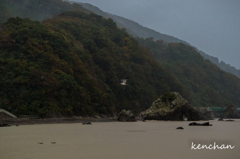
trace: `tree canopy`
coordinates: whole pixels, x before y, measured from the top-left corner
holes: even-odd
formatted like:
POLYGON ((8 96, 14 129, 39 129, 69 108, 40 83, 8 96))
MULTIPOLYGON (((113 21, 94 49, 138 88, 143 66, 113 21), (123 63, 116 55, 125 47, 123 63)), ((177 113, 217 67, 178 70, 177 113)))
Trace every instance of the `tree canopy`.
POLYGON ((132 110, 138 112, 149 107, 152 101, 161 94, 167 91, 177 91, 187 96, 189 95, 183 88, 178 80, 168 71, 160 65, 146 48, 139 46, 138 42, 123 29, 119 29, 113 21, 94 14, 87 14, 77 11, 69 11, 61 14, 51 19, 46 20, 41 23, 37 21, 33 21, 29 19, 15 18, 11 18, 2 25, 1 35, 5 38, 1 41, 0 48, 0 71, 1 75, 0 84, 0 104, 2 108, 9 110, 17 114, 39 114, 42 116, 46 116, 54 112, 59 112, 65 115, 81 115, 110 114, 123 108, 132 110), (120 80, 125 77, 129 78, 127 87, 120 85, 120 80))

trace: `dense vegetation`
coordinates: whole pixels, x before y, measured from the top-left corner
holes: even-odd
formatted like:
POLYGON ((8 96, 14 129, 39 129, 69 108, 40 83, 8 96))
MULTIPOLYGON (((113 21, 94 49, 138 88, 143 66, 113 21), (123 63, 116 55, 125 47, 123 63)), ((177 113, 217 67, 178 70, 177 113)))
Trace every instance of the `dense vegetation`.
MULTIPOLYGON (((37 114, 41 116, 50 116, 56 113, 66 115, 88 115, 111 114, 124 108, 137 112, 148 108, 155 99, 165 92, 177 91, 194 106, 225 106, 231 103, 239 107, 240 82, 238 78, 221 70, 217 66, 206 60, 194 48, 184 44, 174 43, 167 44, 160 40, 156 41, 151 38, 145 39, 138 38, 137 40, 128 34, 126 29, 119 29, 112 19, 106 19, 91 12, 76 4, 72 4, 59 0, 2 0, 0 7, 0 27, 0 107, 18 115, 26 115, 37 114), (120 79, 128 77, 127 86, 120 85, 120 79), (11 18, 17 15, 21 17, 11 18), (41 22, 32 20, 44 20, 41 22)), ((165 98, 172 98, 170 95, 165 98)))
POLYGON ((240 88, 240 82, 239 78, 229 73, 224 72, 218 67, 214 64, 209 61, 204 59, 194 48, 184 44, 178 43, 171 43, 167 44, 160 40, 154 42, 153 38, 144 39, 138 38, 138 41, 142 44, 148 47, 153 53, 155 58, 159 61, 161 65, 169 69, 187 88, 191 93, 191 99, 190 101, 192 105, 197 106, 211 107, 216 106, 224 106, 228 105, 232 102, 235 106, 239 106, 240 100, 239 96, 240 88))
POLYGON ((190 95, 183 89, 179 81, 168 71, 162 67, 152 56, 148 50, 138 45, 138 42, 132 37, 128 35, 124 29, 119 29, 113 21, 94 14, 90 15, 75 11, 71 12, 65 12, 58 16, 47 20, 42 23, 28 19, 15 18, 11 18, 2 26, 0 47, 0 71, 1 75, 0 84, 0 102, 1 108, 8 110, 16 114, 38 114, 45 116, 58 112, 65 115, 81 115, 110 114, 123 108, 132 110, 138 112, 149 107, 154 99, 166 91, 178 91, 186 97, 190 95), (120 85, 120 79, 128 76, 127 86, 120 85))
POLYGON ((223 61, 219 62, 219 59, 216 57, 215 57, 208 55, 201 51, 198 51, 204 58, 209 60, 213 63, 215 64, 224 71, 227 72, 228 72, 235 75, 240 78, 240 70, 235 68, 236 67, 230 66, 232 65, 227 64, 224 62, 223 61))
MULTIPOLYGON (((137 23, 133 21, 120 16, 114 15, 104 12, 98 8, 87 3, 80 3, 83 7, 93 12, 106 18, 112 18, 116 23, 118 27, 122 28, 126 28, 128 33, 134 36, 135 37, 148 38, 152 37, 156 40, 162 40, 167 43, 183 43, 188 45, 191 46, 190 44, 185 41, 179 39, 175 37, 163 34, 160 33, 148 28, 144 27, 137 23)), ((204 58, 209 60, 213 63, 217 65, 219 67, 224 71, 231 73, 239 77, 240 77, 240 70, 234 67, 227 64, 222 61, 219 63, 218 59, 215 57, 213 57, 197 49, 196 49, 198 53, 200 53, 204 58)))

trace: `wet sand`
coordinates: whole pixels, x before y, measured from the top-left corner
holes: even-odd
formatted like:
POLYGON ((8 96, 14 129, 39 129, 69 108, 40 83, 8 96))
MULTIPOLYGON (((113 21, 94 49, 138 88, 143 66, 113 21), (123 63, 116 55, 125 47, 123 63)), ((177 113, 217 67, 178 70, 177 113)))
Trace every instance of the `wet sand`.
POLYGON ((54 124, 25 125, 6 127, 0 127, 0 158, 3 159, 147 159, 216 159, 236 159, 240 158, 240 120, 235 119, 235 122, 215 121, 209 121, 214 126, 187 126, 191 122, 185 121, 180 122, 164 121, 138 122, 92 122, 92 125, 83 125, 80 123, 54 124), (220 146, 222 144, 235 146, 235 149, 215 150, 209 150, 205 149, 197 150, 191 150, 192 141, 195 144, 209 145, 215 142, 220 146), (185 130, 176 130, 180 125, 185 130), (38 144, 39 141, 44 144, 38 144), (56 142, 54 145, 50 142, 56 142))

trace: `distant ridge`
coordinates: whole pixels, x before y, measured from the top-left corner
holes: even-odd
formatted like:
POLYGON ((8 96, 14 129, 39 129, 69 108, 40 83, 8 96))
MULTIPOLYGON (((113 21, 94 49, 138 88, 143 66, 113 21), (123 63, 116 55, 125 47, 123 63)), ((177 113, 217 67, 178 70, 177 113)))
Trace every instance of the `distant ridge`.
MULTIPOLYGON (((85 8, 93 12, 106 18, 111 18, 116 23, 119 28, 126 28, 127 32, 131 34, 133 37, 137 37, 148 38, 152 37, 156 40, 162 40, 167 43, 182 43, 192 46, 192 45, 186 42, 175 37, 164 34, 162 34, 156 31, 143 26, 131 20, 115 15, 105 12, 104 12, 97 7, 92 5, 88 3, 84 3, 78 2, 80 4, 85 8)), ((224 71, 231 73, 235 75, 240 78, 240 70, 239 70, 232 66, 223 62, 224 61, 219 62, 218 58, 211 56, 199 50, 195 47, 198 53, 204 57, 204 59, 208 59, 209 60, 213 63, 215 64, 224 71)))
POLYGON ((168 43, 183 43, 189 45, 191 45, 185 41, 179 39, 175 37, 160 33, 156 31, 143 26, 139 24, 138 23, 120 16, 115 15, 105 12, 104 12, 97 7, 92 5, 88 3, 84 3, 78 2, 80 4, 85 8, 93 12, 106 18, 112 18, 119 28, 126 28, 126 29, 128 32, 129 33, 135 37, 139 37, 146 38, 152 37, 157 40, 162 40, 168 43))
POLYGON ((209 60, 213 63, 215 64, 224 71, 228 72, 235 75, 240 78, 240 70, 239 70, 232 66, 228 64, 227 64, 224 62, 223 61, 219 62, 219 59, 216 57, 211 56, 201 51, 197 50, 204 58, 204 59, 208 59, 209 60))

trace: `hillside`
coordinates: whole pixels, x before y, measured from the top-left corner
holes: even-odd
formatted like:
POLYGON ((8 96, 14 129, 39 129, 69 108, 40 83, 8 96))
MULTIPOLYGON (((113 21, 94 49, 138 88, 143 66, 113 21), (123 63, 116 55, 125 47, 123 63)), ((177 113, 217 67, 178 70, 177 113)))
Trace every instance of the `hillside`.
POLYGON ((205 53, 201 51, 197 51, 205 58, 203 59, 207 59, 209 60, 213 63, 215 64, 224 71, 228 72, 235 75, 240 78, 240 70, 239 70, 232 66, 228 64, 226 64, 225 62, 221 61, 220 63, 217 57, 215 57, 208 55, 205 53))
POLYGON ((152 38, 144 39, 138 38, 138 42, 149 48, 153 53, 155 58, 159 61, 161 65, 170 70, 170 72, 174 74, 191 93, 191 103, 195 106, 202 106, 206 107, 217 106, 224 106, 228 105, 232 102, 235 106, 239 106, 240 98, 239 100, 240 88, 240 82, 239 78, 229 73, 224 72, 218 67, 214 64, 209 61, 204 59, 196 50, 196 49, 187 45, 179 43, 171 43, 167 44, 160 40, 156 41, 152 38))
POLYGON ((31 20, 35 20, 40 21, 45 19, 50 18, 61 13, 65 11, 74 10, 80 10, 85 13, 91 13, 91 11, 87 10, 77 3, 71 4, 68 2, 61 0, 1 0, 0 5, 0 25, 8 20, 8 18, 13 17, 30 18, 31 20))
POLYGON ((111 114, 119 111, 124 108, 137 112, 147 109, 159 95, 168 91, 177 91, 194 106, 224 106, 232 103, 238 107, 240 90, 239 78, 223 71, 209 61, 204 59, 193 47, 178 43, 166 43, 160 40, 156 41, 152 38, 144 39, 140 38, 136 39, 124 29, 119 29, 114 21, 97 15, 78 4, 65 2, 61 0, 46 0, 48 8, 39 6, 40 1, 26 0, 4 0, 4 22, 0 29, 0 108, 5 109, 17 115, 25 115, 38 114, 43 117, 57 115, 90 115, 111 114), (127 86, 120 86, 120 79, 128 77, 127 86), (7 20, 9 15, 14 16, 19 15, 26 17, 30 16, 31 20, 17 17, 7 20), (30 10, 23 9, 30 4, 30 10), (36 8, 42 8, 41 12, 36 8))
POLYGON ((168 43, 170 42, 183 43, 187 44, 187 42, 165 34, 162 34, 151 29, 144 27, 141 25, 131 20, 115 15, 105 12, 104 12, 97 7, 96 7, 92 5, 91 4, 78 2, 78 4, 80 4, 85 8, 93 12, 106 18, 111 18, 116 23, 119 28, 126 28, 127 32, 135 37, 139 37, 146 38, 152 37, 155 39, 160 39, 168 43))
MULTIPOLYGON (((127 32, 133 36, 138 37, 147 38, 152 37, 157 40, 162 40, 168 43, 182 43, 192 46, 186 42, 175 37, 159 33, 151 29, 144 27, 137 23, 131 20, 126 19, 126 18, 115 15, 110 14, 99 9, 99 8, 87 3, 79 3, 81 2, 76 3, 72 1, 67 2, 62 0, 50 0, 46 1, 38 0, 32 1, 34 0, 2 0, 0 7, 0 24, 7 21, 8 18, 17 16, 23 18, 29 18, 33 20, 37 20, 40 21, 45 19, 50 18, 61 13, 65 11, 74 10, 80 10, 85 13, 89 13, 93 12, 106 18, 110 18, 114 20, 119 28, 126 28, 127 32)), ((196 49, 205 59, 209 59, 211 62, 215 64, 223 70, 227 72, 231 73, 239 77, 240 77, 240 71, 234 67, 224 62, 216 62, 216 58, 211 56, 197 49, 196 49)))
MULTIPOLYGON (((156 40, 162 40, 167 43, 182 43, 191 46, 190 44, 185 41, 179 39, 175 37, 163 34, 160 33, 146 27, 144 27, 141 25, 133 21, 120 16, 114 15, 104 12, 98 8, 90 4, 86 3, 78 3, 80 4, 85 8, 97 14, 107 18, 111 18, 117 23, 118 27, 122 28, 126 28, 129 34, 133 35, 135 37, 148 38, 152 37, 156 40)), ((219 67, 224 71, 231 73, 239 77, 240 77, 240 70, 239 70, 232 66, 223 62, 223 61, 219 63, 218 58, 216 62, 216 58, 209 55, 197 49, 196 49, 198 53, 200 53, 204 58, 209 60, 213 63, 217 65, 219 67)))
POLYGON ((18 115, 23 114, 39 114, 42 116, 50 116, 54 114, 73 115, 88 115, 111 114, 124 108, 138 112, 149 107, 152 101, 161 94, 168 91, 178 91, 186 97, 190 97, 189 93, 185 90, 177 79, 166 69, 161 66, 152 56, 148 50, 138 45, 137 41, 126 33, 126 31, 119 29, 113 21, 94 14, 88 14, 78 11, 69 11, 61 14, 51 19, 46 20, 41 23, 30 19, 10 18, 2 27, 0 31, 1 38, 0 45, 0 71, 1 75, 0 84, 0 102, 1 108, 18 115), (120 85, 120 79, 128 77, 127 87, 120 85))

